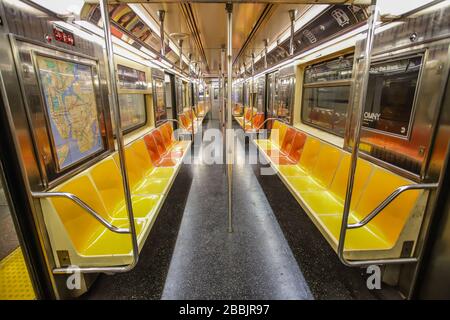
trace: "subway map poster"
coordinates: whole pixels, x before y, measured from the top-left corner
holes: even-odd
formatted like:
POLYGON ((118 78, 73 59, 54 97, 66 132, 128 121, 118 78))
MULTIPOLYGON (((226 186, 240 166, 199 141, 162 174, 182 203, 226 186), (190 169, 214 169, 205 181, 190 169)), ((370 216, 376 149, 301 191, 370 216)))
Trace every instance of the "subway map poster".
POLYGON ((45 102, 45 106, 48 118, 56 155, 56 161, 60 171, 103 149, 103 142, 100 130, 97 105, 92 74, 91 66, 74 62, 38 55, 36 57, 45 102))

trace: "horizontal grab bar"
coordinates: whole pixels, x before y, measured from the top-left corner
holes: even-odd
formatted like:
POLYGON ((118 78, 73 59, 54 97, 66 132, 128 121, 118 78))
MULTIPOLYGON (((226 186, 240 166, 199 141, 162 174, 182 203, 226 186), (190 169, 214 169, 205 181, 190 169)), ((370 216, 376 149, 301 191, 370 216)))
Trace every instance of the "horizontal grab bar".
POLYGON ((279 118, 267 118, 267 119, 263 121, 263 122, 259 127, 258 129, 262 128, 265 124, 267 122, 271 120, 277 120, 287 125, 291 125, 283 119, 279 118))
POLYGON ((433 189, 438 187, 438 183, 430 183, 428 184, 417 184, 401 186, 395 190, 382 202, 378 206, 359 222, 353 224, 347 225, 347 229, 354 229, 362 227, 368 223, 374 218, 385 208, 402 193, 409 190, 426 190, 433 189))
POLYGON ((159 120, 157 123, 157 127, 160 123, 171 122, 175 122, 179 124, 180 125, 182 125, 180 121, 176 119, 167 119, 163 120, 159 120))
POLYGON ((99 214, 87 204, 75 195, 71 193, 65 192, 32 192, 32 196, 36 198, 65 198, 71 200, 94 217, 98 221, 104 226, 113 232, 123 234, 129 234, 131 233, 129 229, 119 228, 113 225, 106 220, 99 214))

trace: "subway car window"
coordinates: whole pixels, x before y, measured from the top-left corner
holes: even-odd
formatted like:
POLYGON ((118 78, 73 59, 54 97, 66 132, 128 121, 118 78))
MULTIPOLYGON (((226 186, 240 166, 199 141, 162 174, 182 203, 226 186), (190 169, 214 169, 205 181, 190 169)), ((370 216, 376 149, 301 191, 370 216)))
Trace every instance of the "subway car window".
POLYGON ((256 100, 254 104, 254 106, 257 110, 259 112, 263 112, 265 108, 265 76, 262 76, 256 80, 255 86, 256 92, 256 100))
MULTIPOLYGON (((123 131, 127 132, 136 129, 145 125, 147 120, 145 98, 145 94, 119 94, 119 105, 121 120, 121 126, 123 131)), ((114 119, 113 112, 111 109, 111 118, 114 119)), ((115 127, 115 123, 116 122, 112 121, 113 130, 115 127)))
POLYGON ((153 83, 154 87, 154 104, 155 120, 155 124, 158 125, 162 123, 163 121, 167 119, 167 113, 165 101, 165 86, 164 79, 154 79, 153 83))
POLYGON ((170 75, 166 74, 165 75, 165 94, 166 104, 167 108, 171 108, 173 107, 172 94, 172 85, 170 75))
POLYGON ((286 120, 289 124, 291 121, 291 110, 294 102, 295 88, 295 76, 291 75, 292 76, 280 77, 277 82, 277 94, 275 98, 276 104, 276 114, 278 118, 286 120))
POLYGON ((373 64, 370 69, 369 83, 365 108, 363 125, 367 128, 381 131, 387 134, 392 134, 407 137, 410 133, 409 129, 414 115, 414 105, 417 88, 423 57, 417 56, 373 64))
POLYGON ((329 132, 342 137, 344 136, 350 95, 350 81, 352 77, 353 59, 353 54, 345 57, 341 57, 328 61, 307 67, 305 71, 304 82, 302 110, 301 118, 304 123, 315 126, 329 132))
MULTIPOLYGON (((145 92, 148 88, 148 85, 145 72, 119 63, 117 65, 118 87, 120 90, 118 95, 119 99, 119 107, 121 119, 121 127, 124 132, 129 132, 145 125, 147 120, 145 96, 145 92)), ((113 110, 111 109, 112 128, 115 130, 115 124, 113 110)))

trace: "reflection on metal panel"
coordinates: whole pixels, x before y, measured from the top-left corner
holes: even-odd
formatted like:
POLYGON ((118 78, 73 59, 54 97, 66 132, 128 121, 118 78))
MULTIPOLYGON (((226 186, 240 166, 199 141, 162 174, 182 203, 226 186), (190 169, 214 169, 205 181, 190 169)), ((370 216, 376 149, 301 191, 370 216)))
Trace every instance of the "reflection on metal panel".
POLYGON ((99 61, 91 57, 68 51, 62 51, 58 48, 36 42, 30 39, 12 37, 11 41, 19 73, 19 77, 27 106, 36 145, 47 179, 47 183, 50 183, 84 163, 90 162, 98 156, 107 152, 107 135, 105 125, 105 107, 99 85, 99 61), (80 114, 80 107, 86 112, 80 114))
MULTIPOLYGON (((161 41, 159 36, 152 32, 152 31, 137 15, 127 4, 111 4, 109 7, 109 11, 112 27, 112 34, 138 49, 139 49, 143 46, 152 48, 155 52, 160 52, 161 46, 161 41)), ((102 25, 100 9, 98 4, 93 4, 85 3, 80 14, 80 18, 101 27, 102 25)), ((166 44, 165 53, 168 54, 171 52, 171 48, 166 44)))
MULTIPOLYGON (((432 151, 432 143, 449 66, 448 62, 450 38, 450 29, 448 23, 450 16, 450 6, 440 11, 425 14, 409 19, 404 23, 375 35, 369 90, 361 139, 361 150, 374 161, 387 168, 417 181, 429 178, 426 171, 428 160, 432 151)), ((355 54, 355 72, 354 93, 359 83, 362 70, 360 62, 363 54, 364 41, 357 43, 355 54)), ((352 131, 355 119, 353 114, 349 130, 352 131)), ((355 96, 351 105, 356 106, 359 96, 355 96)), ((350 146, 353 142, 347 137, 346 146, 350 146)))

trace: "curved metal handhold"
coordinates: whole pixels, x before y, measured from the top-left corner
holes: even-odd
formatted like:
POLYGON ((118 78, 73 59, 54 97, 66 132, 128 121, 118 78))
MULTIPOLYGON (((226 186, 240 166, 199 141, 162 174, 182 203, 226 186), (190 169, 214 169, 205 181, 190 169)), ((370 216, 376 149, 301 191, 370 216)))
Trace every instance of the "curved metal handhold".
POLYGON ((70 200, 86 211, 104 226, 111 231, 116 233, 125 234, 130 234, 130 230, 123 228, 119 228, 111 224, 98 213, 82 200, 75 195, 71 193, 65 192, 32 192, 32 196, 36 198, 65 198, 70 200))

